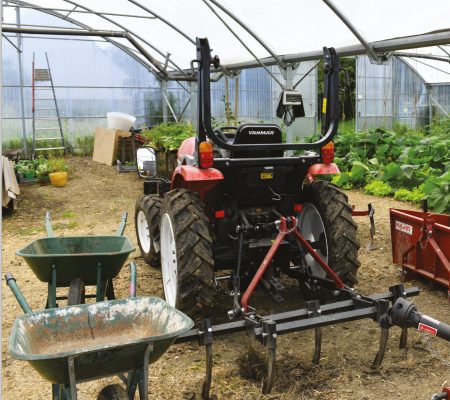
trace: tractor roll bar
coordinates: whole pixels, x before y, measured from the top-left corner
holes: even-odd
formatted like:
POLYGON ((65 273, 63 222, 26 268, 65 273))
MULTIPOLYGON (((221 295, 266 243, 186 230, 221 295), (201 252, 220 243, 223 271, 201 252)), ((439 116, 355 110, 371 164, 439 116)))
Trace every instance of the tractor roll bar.
POLYGON ((325 81, 324 90, 324 98, 322 110, 322 122, 321 137, 317 142, 309 143, 285 143, 263 144, 230 144, 215 135, 211 123, 210 77, 210 65, 213 64, 216 68, 220 65, 218 57, 211 58, 209 43, 207 38, 196 38, 197 55, 197 59, 193 61, 198 63, 198 116, 199 121, 197 131, 198 143, 205 141, 207 137, 214 143, 221 148, 234 151, 255 150, 307 150, 316 149, 326 144, 332 140, 338 129, 339 117, 339 72, 340 68, 339 59, 334 49, 324 47, 323 52, 325 81))

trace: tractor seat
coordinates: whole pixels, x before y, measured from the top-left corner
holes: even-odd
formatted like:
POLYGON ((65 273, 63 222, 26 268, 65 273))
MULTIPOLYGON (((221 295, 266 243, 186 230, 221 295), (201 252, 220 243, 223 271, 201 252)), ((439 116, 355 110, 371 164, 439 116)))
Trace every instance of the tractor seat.
MULTIPOLYGON (((279 126, 274 124, 243 124, 237 128, 233 144, 261 144, 282 143, 282 132, 279 126)), ((254 150, 236 151, 230 150, 230 158, 255 158, 278 157, 284 157, 284 150, 254 150)))

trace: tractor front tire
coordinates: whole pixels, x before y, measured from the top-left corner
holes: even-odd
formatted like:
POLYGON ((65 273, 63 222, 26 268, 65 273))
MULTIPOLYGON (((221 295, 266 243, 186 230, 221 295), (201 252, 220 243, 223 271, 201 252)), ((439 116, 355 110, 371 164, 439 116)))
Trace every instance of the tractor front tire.
POLYGON ((159 230, 160 220, 161 198, 157 195, 143 195, 137 199, 135 209, 135 223, 136 235, 141 253, 144 260, 147 264, 155 268, 159 268, 160 264, 159 247, 159 230))
MULTIPOLYGON (((304 185, 301 198, 303 207, 299 215, 299 229, 305 239, 314 242, 323 243, 318 247, 323 250, 317 250, 321 256, 333 270, 349 287, 357 283, 357 271, 360 266, 358 255, 360 244, 357 238, 357 226, 352 217, 352 209, 348 202, 348 196, 334 185, 326 181, 317 181, 304 185)), ((308 255, 313 271, 325 277, 324 270, 308 255)))
POLYGON ((174 189, 166 194, 162 202, 160 235, 161 257, 161 267, 165 298, 168 303, 192 316, 204 316, 213 305, 217 291, 214 282, 212 248, 213 240, 210 232, 209 221, 206 215, 203 203, 196 192, 184 189, 174 189))

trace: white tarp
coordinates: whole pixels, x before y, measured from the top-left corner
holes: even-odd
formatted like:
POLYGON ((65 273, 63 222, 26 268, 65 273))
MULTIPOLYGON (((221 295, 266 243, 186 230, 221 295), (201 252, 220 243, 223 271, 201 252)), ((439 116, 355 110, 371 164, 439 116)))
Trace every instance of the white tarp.
MULTIPOLYGON (((221 0, 219 2, 245 23, 272 48, 275 53, 280 55, 319 50, 324 46, 340 47, 359 43, 352 33, 322 0, 285 0, 277 2, 270 0, 221 0)), ((363 0, 333 0, 334 4, 344 13, 369 42, 450 29, 450 0, 363 0)), ((138 0, 139 3, 168 21, 190 38, 201 37, 208 37, 215 54, 220 56, 223 64, 253 60, 249 53, 210 10, 203 0, 138 0)), ((76 12, 84 7, 100 13, 129 14, 141 16, 152 16, 149 12, 127 0, 29 0, 23 3, 45 8, 53 8, 55 12, 73 19, 96 30, 124 30, 113 23, 97 15, 76 12), (81 5, 70 13, 62 10, 72 10, 76 4, 81 5)), ((171 59, 183 68, 188 68, 190 61, 195 55, 195 46, 181 34, 159 19, 153 19, 105 15, 109 19, 120 24, 139 35, 165 53, 171 53, 171 59)), ((270 54, 258 43, 238 24, 209 1, 208 2, 260 59, 266 57, 270 54)), ((4 22, 14 22, 16 16, 12 8, 5 13, 4 22)), ((157 59, 164 63, 163 58, 148 46, 143 46, 157 59)))

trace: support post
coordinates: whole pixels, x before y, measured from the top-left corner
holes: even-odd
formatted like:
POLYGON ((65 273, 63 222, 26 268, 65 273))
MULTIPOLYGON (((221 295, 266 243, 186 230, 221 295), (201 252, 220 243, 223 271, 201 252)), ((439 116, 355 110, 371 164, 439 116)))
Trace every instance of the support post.
MULTIPOLYGON (((26 155, 29 155, 28 151, 27 138, 25 119, 24 93, 23 88, 23 67, 22 38, 21 33, 17 33, 18 60, 19 72, 20 97, 21 116, 22 128, 22 135, 23 147, 26 155)), ((20 8, 18 5, 16 8, 16 24, 19 29, 21 24, 20 15, 20 8)))
MULTIPOLYGON (((288 64, 285 68, 280 70, 285 80, 285 84, 282 90, 293 90, 294 86, 294 78, 298 69, 299 64, 288 64)), ((289 125, 291 126, 286 126, 286 143, 293 143, 294 138, 293 137, 293 124, 289 125)), ((287 156, 292 156, 293 152, 291 149, 285 152, 287 156)))
POLYGON ((193 81, 189 82, 190 102, 190 122, 194 131, 197 131, 198 124, 197 107, 197 82, 193 81))
POLYGON ((167 91, 168 81, 166 80, 161 80, 160 83, 161 87, 162 99, 162 118, 164 123, 168 122, 168 108, 167 103, 165 98, 167 98, 167 91))

